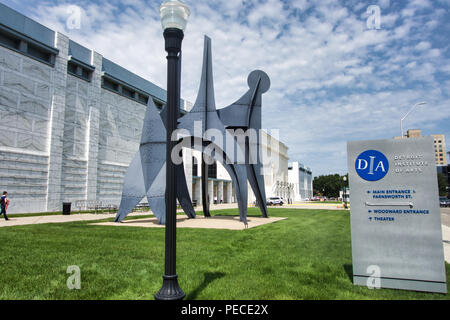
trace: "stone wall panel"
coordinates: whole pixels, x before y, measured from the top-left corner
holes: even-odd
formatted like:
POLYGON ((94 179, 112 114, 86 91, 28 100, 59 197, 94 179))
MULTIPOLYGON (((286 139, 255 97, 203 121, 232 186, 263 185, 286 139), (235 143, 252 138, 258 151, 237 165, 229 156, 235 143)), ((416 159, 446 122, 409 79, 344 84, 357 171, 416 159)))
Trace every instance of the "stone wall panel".
POLYGON ((4 90, 4 88, 0 86, 0 107, 5 107, 14 109, 18 107, 19 95, 19 94, 15 92, 11 92, 10 90, 4 90))
POLYGON ((38 83, 36 86, 36 96, 40 98, 48 100, 50 95, 50 87, 48 84, 42 83, 38 83))
POLYGON ((4 68, 10 70, 16 71, 20 72, 21 59, 8 51, 8 50, 4 48, 0 48, 0 68, 4 68))
POLYGON ((34 95, 35 87, 35 82, 27 78, 12 72, 5 72, 4 75, 4 82, 3 84, 5 88, 8 88, 25 94, 34 95))
POLYGON ((34 79, 39 80, 45 82, 43 83, 49 82, 51 75, 51 67, 48 66, 36 61, 34 61, 30 59, 25 59, 23 60, 22 71, 25 75, 26 74, 34 79))
POLYGON ((1 136, 0 143, 0 147, 15 147, 17 133, 9 130, 6 130, 6 128, 0 128, 0 138, 1 136))

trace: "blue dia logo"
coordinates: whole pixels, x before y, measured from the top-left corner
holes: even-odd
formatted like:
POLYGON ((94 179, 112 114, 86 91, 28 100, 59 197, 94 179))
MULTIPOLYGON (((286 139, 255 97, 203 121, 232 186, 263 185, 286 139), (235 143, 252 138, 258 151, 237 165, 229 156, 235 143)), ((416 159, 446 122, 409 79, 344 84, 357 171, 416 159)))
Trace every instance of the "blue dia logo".
POLYGON ((368 181, 377 181, 385 177, 389 170, 389 164, 388 160, 384 154, 378 151, 374 150, 367 150, 358 156, 355 162, 355 167, 356 171, 361 178, 368 181))

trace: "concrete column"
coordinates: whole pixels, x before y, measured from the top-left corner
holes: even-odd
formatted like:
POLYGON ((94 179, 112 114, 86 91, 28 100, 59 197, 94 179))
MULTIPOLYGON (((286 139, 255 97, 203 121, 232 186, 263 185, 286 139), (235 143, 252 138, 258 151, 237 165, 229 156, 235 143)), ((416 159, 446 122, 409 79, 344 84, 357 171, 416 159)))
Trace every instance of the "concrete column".
POLYGON ((100 107, 101 87, 102 67, 102 56, 92 50, 91 64, 95 67, 88 90, 89 112, 88 128, 86 148, 87 156, 86 155, 87 163, 86 196, 86 200, 97 200, 97 184, 98 154, 100 122, 100 115, 99 111, 100 107))
POLYGON ((232 182, 231 185, 231 189, 230 187, 231 192, 230 197, 230 203, 235 203, 236 201, 236 197, 234 184, 232 182))
POLYGON ((87 150, 87 168, 86 191, 86 200, 96 200, 97 196, 97 179, 98 157, 99 128, 99 110, 96 108, 91 108, 89 112, 88 133, 88 137, 86 152, 87 150))
POLYGON ((233 187, 233 186, 232 182, 227 182, 227 203, 232 203, 233 187))
POLYGON ((193 181, 192 176, 192 149, 185 148, 184 147, 182 151, 183 155, 183 162, 186 179, 187 184, 189 192, 191 199, 193 199, 192 184, 193 181))
POLYGON ((254 204, 256 200, 256 195, 254 193, 252 188, 251 187, 250 183, 249 182, 247 187, 248 189, 248 204, 254 204))
POLYGON ((228 186, 226 181, 224 181, 223 184, 223 203, 228 203, 228 198, 227 200, 228 193, 227 186, 228 186))
POLYGON ((214 188, 213 190, 214 185, 212 180, 209 180, 208 182, 208 186, 209 202, 210 204, 213 203, 214 199, 214 188))
POLYGON ((61 196, 62 190, 61 186, 62 166, 64 123, 66 100, 67 66, 69 38, 60 33, 55 33, 56 39, 56 46, 59 50, 58 56, 56 57, 52 80, 53 90, 51 100, 51 109, 48 141, 49 147, 48 174, 47 200, 46 207, 46 211, 57 211, 62 210, 61 196))
POLYGON ((305 177, 304 184, 303 189, 304 187, 304 194, 302 194, 302 197, 303 199, 307 197, 309 192, 308 192, 309 190, 308 183, 307 179, 308 181, 307 177, 305 177))
POLYGON ((218 189, 217 198, 218 203, 219 205, 222 199, 223 203, 225 199, 224 200, 223 190, 223 186, 224 182, 223 181, 219 181, 218 183, 218 187, 217 191, 218 189))
POLYGON ((199 179, 197 179, 195 185, 195 192, 197 203, 199 206, 202 205, 202 196, 201 191, 202 193, 201 186, 201 180, 199 179))

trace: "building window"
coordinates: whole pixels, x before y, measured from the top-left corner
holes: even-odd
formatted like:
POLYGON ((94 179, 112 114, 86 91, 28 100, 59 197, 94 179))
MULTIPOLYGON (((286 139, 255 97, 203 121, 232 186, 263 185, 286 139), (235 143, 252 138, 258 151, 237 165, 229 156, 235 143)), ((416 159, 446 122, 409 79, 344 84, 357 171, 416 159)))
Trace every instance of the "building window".
POLYGON ((103 87, 110 90, 114 91, 118 93, 119 91, 119 87, 118 83, 113 82, 106 78, 103 78, 103 87))
POLYGON ((192 157, 192 175, 194 176, 198 176, 198 168, 197 159, 194 157, 192 157))
POLYGON ((153 99, 153 101, 155 105, 158 109, 162 109, 164 105, 163 103, 155 99, 153 99))
POLYGON ((143 104, 146 104, 147 106, 148 102, 149 97, 141 94, 139 94, 138 97, 139 102, 143 104))
MULTIPOLYGON (((111 78, 107 76, 102 76, 102 87, 106 89, 110 90, 127 98, 135 101, 141 104, 148 105, 148 100, 150 96, 144 92, 140 91, 140 90, 121 82, 120 80, 116 80, 111 78)), ((156 102, 154 103, 158 106, 156 102)))
POLYGON ((94 69, 93 67, 88 69, 88 68, 72 60, 71 59, 68 63, 68 70, 67 68, 68 73, 72 75, 80 78, 86 81, 90 82, 92 78, 92 74, 94 69))
POLYGON ((1 44, 9 48, 16 49, 14 50, 19 50, 20 44, 20 40, 10 36, 8 34, 4 33, 0 33, 0 44, 1 44))
POLYGON ((132 90, 128 88, 124 87, 122 87, 122 94, 127 97, 133 99, 135 99, 135 91, 132 90))
POLYGON ((58 49, 42 44, 32 39, 15 32, 4 27, 0 23, 0 45, 18 52, 29 57, 44 63, 54 66, 55 58, 59 51, 58 49))
POLYGON ((48 63, 51 63, 51 59, 52 55, 49 53, 37 47, 30 44, 28 44, 27 47, 27 51, 28 55, 29 55, 40 60, 44 61, 48 63))
POLYGON ((68 65, 68 73, 75 75, 76 75, 77 71, 77 65, 74 64, 69 62, 68 65))
POLYGON ((87 80, 88 78, 90 82, 91 78, 92 72, 88 71, 88 70, 83 68, 82 71, 82 78, 87 80))
POLYGON ((217 179, 217 164, 214 160, 214 163, 212 165, 208 165, 208 178, 212 178, 217 179))

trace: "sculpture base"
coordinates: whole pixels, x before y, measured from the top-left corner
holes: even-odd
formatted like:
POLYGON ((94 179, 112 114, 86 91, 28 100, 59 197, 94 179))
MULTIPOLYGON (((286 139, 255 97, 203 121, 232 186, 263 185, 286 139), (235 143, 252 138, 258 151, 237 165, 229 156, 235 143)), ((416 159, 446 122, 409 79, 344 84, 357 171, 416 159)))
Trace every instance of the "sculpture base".
POLYGON ((170 276, 164 275, 163 278, 163 284, 161 289, 154 296, 156 300, 181 300, 185 297, 185 293, 183 291, 179 286, 177 279, 177 275, 170 276))

